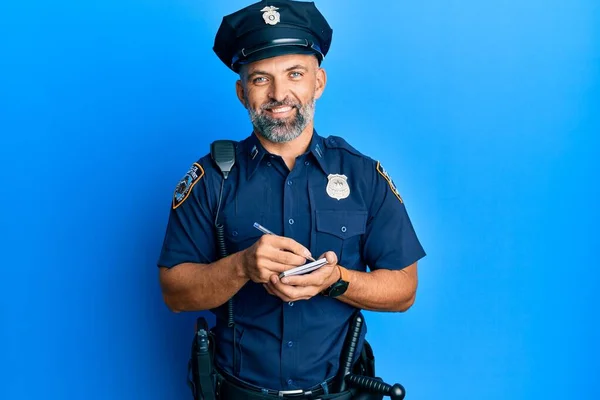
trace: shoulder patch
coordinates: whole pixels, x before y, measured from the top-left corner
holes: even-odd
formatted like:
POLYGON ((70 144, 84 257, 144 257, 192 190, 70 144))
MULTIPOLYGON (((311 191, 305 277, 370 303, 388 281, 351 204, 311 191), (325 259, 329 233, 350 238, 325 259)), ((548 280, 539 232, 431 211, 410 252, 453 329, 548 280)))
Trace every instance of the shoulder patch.
POLYGON ((192 190, 194 186, 204 175, 204 170, 200 164, 194 163, 189 170, 177 185, 173 197, 172 208, 175 209, 181 205, 188 197, 192 190))
POLYGON ((379 161, 378 161, 376 165, 377 172, 387 181, 392 191, 401 203, 403 203, 403 201, 393 181, 387 172, 383 167, 379 161))

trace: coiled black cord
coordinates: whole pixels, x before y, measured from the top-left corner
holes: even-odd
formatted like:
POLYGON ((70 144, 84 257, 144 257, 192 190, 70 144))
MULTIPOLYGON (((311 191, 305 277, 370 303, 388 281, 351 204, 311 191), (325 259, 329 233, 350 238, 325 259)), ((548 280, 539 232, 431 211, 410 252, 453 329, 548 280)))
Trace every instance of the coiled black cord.
MULTIPOLYGON (((217 233, 217 245, 219 252, 220 257, 223 258, 227 257, 226 245, 224 238, 224 226, 221 224, 216 224, 215 226, 217 233)), ((232 298, 228 300, 228 327, 234 327, 233 308, 233 303, 232 298)))
MULTIPOLYGON (((214 223, 216 231, 216 236, 218 252, 220 258, 224 258, 228 256, 228 252, 227 252, 224 234, 224 225, 219 223, 218 222, 218 217, 220 210, 221 205, 225 179, 223 179, 222 182, 218 201, 218 205, 214 223)), ((236 364, 236 339, 234 318, 233 309, 233 297, 228 300, 228 327, 233 328, 232 338, 233 336, 233 363, 234 369, 236 364)))

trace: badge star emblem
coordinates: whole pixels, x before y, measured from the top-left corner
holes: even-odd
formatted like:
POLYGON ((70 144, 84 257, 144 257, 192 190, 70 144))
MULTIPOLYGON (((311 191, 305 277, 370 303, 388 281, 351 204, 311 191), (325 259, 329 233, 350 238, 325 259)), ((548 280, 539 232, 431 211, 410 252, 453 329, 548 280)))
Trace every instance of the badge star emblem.
POLYGON ((327 194, 331 197, 338 200, 344 199, 348 197, 350 193, 350 189, 347 180, 347 176, 338 174, 329 174, 328 177, 328 183, 326 189, 327 194))
POLYGON ((266 24, 273 25, 275 25, 280 22, 280 15, 276 10, 280 9, 279 8, 272 6, 267 6, 262 9, 261 12, 263 12, 263 18, 266 24))

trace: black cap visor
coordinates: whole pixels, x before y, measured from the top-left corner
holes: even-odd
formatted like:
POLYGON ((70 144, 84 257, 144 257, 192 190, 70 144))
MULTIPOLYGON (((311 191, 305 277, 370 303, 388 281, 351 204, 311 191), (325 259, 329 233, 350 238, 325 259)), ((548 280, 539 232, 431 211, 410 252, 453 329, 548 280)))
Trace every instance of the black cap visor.
POLYGON ((260 43, 252 47, 244 47, 233 56, 231 63, 231 67, 234 71, 238 72, 241 65, 268 58, 290 54, 310 54, 315 55, 320 63, 324 57, 316 39, 307 32, 301 29, 284 27, 280 28, 263 29, 251 33, 241 42, 250 43, 260 43))

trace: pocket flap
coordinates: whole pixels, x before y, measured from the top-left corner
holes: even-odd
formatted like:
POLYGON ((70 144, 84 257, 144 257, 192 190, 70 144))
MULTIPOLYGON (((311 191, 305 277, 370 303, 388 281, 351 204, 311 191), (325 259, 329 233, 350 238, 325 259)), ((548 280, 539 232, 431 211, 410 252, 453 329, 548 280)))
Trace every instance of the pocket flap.
POLYGON ((328 210, 316 210, 316 231, 327 233, 338 237, 344 239, 357 235, 364 234, 366 227, 367 215, 367 211, 328 210))

